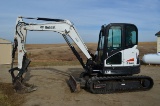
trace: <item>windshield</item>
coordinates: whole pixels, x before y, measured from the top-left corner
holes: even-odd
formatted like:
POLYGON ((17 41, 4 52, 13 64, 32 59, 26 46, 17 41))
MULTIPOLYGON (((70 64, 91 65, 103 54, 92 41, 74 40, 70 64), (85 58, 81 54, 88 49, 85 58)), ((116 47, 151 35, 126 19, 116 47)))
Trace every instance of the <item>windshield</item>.
POLYGON ((103 37, 102 33, 100 33, 99 40, 99 49, 102 50, 103 50, 104 44, 104 35, 103 37))
POLYGON ((103 34, 103 30, 101 30, 99 34, 99 39, 97 52, 98 52, 97 58, 96 59, 97 63, 101 63, 102 59, 103 52, 104 44, 104 40, 105 36, 103 34))

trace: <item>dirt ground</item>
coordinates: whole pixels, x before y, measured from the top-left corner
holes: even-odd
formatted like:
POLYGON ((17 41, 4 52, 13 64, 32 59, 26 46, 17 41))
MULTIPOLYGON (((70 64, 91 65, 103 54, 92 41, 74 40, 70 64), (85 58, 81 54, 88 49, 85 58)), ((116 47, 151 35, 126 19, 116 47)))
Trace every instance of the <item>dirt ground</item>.
MULTIPOLYGON (((28 71, 25 75, 25 79, 28 83, 36 85, 38 87, 37 91, 31 92, 33 93, 23 94, 23 99, 24 99, 22 104, 19 105, 22 106, 83 106, 135 106, 158 106, 160 103, 160 66, 152 66, 154 65, 147 66, 143 65, 142 67, 141 65, 141 75, 146 75, 152 77, 154 81, 154 85, 152 89, 148 91, 138 92, 117 93, 111 94, 92 94, 82 89, 79 93, 73 93, 71 92, 69 87, 66 82, 67 81, 69 77, 67 76, 70 74, 77 75, 83 70, 81 66, 48 66, 34 67, 30 67, 28 71)), ((3 83, 11 83, 11 79, 10 75, 8 71, 10 67, 5 65, 0 65, 0 82, 3 83)), ((15 95, 16 97, 21 95, 15 95)), ((21 98, 17 98, 18 101, 21 98)), ((7 88, 10 89, 12 88, 7 88)))
MULTIPOLYGON (((148 91, 138 92, 117 93, 111 94, 92 94, 82 89, 79 93, 72 93, 67 83, 68 78, 70 73, 75 76, 79 76, 79 75, 83 70, 76 58, 73 54, 68 45, 64 44, 37 44, 31 45, 33 44, 27 44, 26 48, 28 55, 32 62, 31 63, 27 73, 24 76, 26 82, 32 84, 36 85, 38 87, 37 91, 31 93, 25 94, 18 94, 13 90, 11 82, 11 77, 8 71, 11 67, 7 65, 0 65, 0 106, 82 106, 80 105, 89 106, 157 106, 160 102, 160 66, 152 65, 148 66, 143 64, 141 67, 141 75, 146 75, 152 77, 154 81, 154 85, 152 89, 148 91)), ((138 48, 140 52, 140 60, 144 54, 151 53, 156 53, 156 42, 139 43, 138 48)), ((86 45, 90 52, 94 54, 97 47, 97 43, 91 43, 86 45)), ((86 61, 86 58, 80 50, 77 50, 80 54, 82 58, 86 61)), ((15 60, 15 66, 17 63, 17 57, 15 60)))

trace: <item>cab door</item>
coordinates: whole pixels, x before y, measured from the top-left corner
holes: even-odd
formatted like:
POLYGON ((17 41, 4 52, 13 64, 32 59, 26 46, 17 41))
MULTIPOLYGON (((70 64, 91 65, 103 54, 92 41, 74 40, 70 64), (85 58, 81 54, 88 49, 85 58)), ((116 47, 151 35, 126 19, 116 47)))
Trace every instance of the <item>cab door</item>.
POLYGON ((108 31, 107 46, 106 44, 107 48, 107 57, 104 62, 104 66, 107 67, 112 67, 116 66, 114 67, 119 67, 123 66, 124 55, 122 54, 124 54, 122 46, 122 27, 120 26, 111 26, 108 31))

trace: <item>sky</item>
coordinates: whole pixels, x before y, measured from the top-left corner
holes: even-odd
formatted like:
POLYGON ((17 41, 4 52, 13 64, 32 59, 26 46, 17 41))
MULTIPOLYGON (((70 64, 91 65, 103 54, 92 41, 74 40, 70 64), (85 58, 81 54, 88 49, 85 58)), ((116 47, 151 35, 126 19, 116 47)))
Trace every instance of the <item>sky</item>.
MULTIPOLYGON (((15 25, 17 16, 34 17, 56 18, 61 19, 67 19, 73 22, 78 32, 81 37, 86 43, 93 42, 97 42, 100 29, 102 25, 112 23, 130 23, 134 24, 138 27, 139 35, 139 42, 151 42, 156 41, 155 33, 160 32, 160 0, 133 0, 135 1, 129 0, 1 0, 0 5, 0 38, 9 40, 13 42, 14 37, 15 25)), ((54 32, 34 32, 29 31, 27 35, 27 43, 32 44, 46 44, 65 43, 65 41, 61 35, 54 32)), ((28 21, 32 23, 32 20, 28 21)))

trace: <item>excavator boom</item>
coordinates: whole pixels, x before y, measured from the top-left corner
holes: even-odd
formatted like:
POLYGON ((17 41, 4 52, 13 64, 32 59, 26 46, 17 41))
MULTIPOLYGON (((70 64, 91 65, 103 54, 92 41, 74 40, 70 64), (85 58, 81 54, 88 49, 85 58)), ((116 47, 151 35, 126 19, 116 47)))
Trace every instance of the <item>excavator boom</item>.
POLYGON ((88 50, 88 49, 79 35, 74 26, 69 20, 56 19, 44 18, 40 18, 18 17, 17 19, 16 26, 15 37, 13 37, 17 40, 18 44, 18 68, 22 68, 22 65, 23 57, 26 52, 25 47, 27 31, 50 31, 57 32, 64 36, 66 41, 67 36, 69 36, 76 44, 79 48, 85 55, 88 58, 86 59, 90 59, 92 58, 89 53, 88 50), (30 23, 26 23, 22 20, 24 19, 33 19, 46 21, 48 22, 49 20, 49 23, 36 24, 30 23), (22 51, 22 52, 20 51, 21 49, 22 51))

